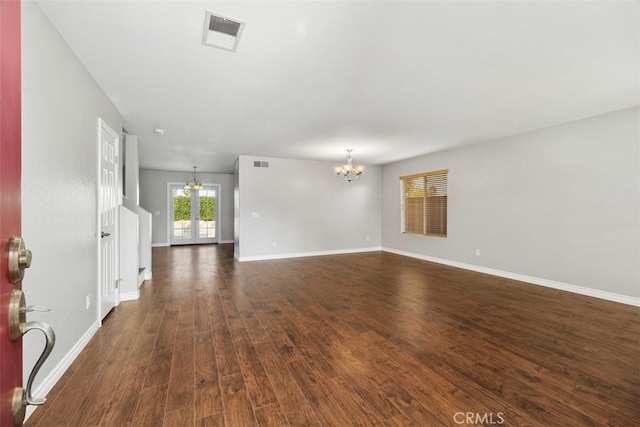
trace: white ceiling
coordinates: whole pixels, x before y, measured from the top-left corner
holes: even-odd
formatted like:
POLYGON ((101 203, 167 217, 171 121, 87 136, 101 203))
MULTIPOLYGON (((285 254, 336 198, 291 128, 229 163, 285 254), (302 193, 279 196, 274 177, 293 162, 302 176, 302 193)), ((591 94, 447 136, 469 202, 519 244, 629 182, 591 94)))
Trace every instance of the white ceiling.
POLYGON ((343 161, 347 148, 353 148, 354 163, 383 164, 456 146, 481 142, 638 105, 639 93, 638 1, 575 2, 391 1, 149 1, 38 1, 39 5, 120 111, 127 131, 140 137, 141 168, 189 171, 194 164, 202 171, 232 172, 234 159, 240 155, 343 161), (205 46, 201 42, 206 10, 247 22, 236 53, 205 46), (162 137, 152 132, 157 126, 166 130, 162 137))

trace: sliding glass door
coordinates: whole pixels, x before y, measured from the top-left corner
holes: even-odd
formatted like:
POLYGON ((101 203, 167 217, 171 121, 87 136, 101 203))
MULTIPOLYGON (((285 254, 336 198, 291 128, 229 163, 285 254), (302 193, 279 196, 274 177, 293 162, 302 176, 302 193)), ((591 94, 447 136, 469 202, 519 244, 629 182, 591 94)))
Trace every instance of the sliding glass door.
POLYGON ((184 190, 182 184, 171 184, 169 188, 170 208, 170 245, 191 244, 217 243, 219 239, 219 223, 217 217, 219 198, 219 185, 206 185, 200 190, 184 190))

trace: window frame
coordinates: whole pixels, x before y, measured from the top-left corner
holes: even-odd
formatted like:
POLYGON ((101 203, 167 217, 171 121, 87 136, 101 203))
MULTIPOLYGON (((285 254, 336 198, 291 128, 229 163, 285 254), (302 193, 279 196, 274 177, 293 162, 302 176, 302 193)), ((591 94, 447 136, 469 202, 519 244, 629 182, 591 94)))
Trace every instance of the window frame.
POLYGON ((439 170, 408 175, 400 176, 401 216, 401 234, 418 235, 433 237, 448 238, 448 169, 439 170), (406 184, 419 178, 423 179, 421 186, 415 189, 417 196, 411 197, 407 197, 406 184), (418 213, 411 217, 407 211, 410 199, 418 199, 422 199, 421 207, 419 203, 413 207, 414 211, 417 209, 418 213), (430 210, 441 217, 438 222, 431 219, 430 210), (429 183, 429 177, 436 177, 434 182, 429 183), (438 228, 441 232, 433 232, 433 228, 438 228), (431 190, 436 192, 434 193, 429 194, 431 190), (433 197, 438 197, 438 199, 430 199, 433 197))

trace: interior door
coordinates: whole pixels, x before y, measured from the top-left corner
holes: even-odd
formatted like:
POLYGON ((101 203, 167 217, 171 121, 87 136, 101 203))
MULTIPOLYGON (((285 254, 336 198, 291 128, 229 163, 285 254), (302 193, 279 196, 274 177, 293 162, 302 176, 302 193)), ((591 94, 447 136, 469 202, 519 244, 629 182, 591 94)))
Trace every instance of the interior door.
POLYGON ((0 0, 0 182, 0 241, 2 256, 0 260, 0 320, 1 324, 0 329, 0 426, 13 426, 12 398, 15 389, 22 386, 22 339, 12 340, 9 335, 8 320, 9 301, 12 290, 21 289, 21 282, 12 284, 8 270, 8 257, 9 243, 12 236, 19 236, 21 231, 21 90, 20 7, 19 1, 0 0))
POLYGON ((119 139, 119 135, 108 126, 103 120, 99 118, 99 141, 100 163, 99 193, 100 255, 99 271, 100 281, 100 313, 102 320, 117 303, 117 235, 116 231, 117 225, 118 190, 117 171, 119 139))
POLYGON ((219 223, 217 217, 219 198, 219 185, 204 185, 202 190, 184 190, 183 184, 169 184, 170 207, 170 245, 194 244, 217 243, 219 234, 219 223))

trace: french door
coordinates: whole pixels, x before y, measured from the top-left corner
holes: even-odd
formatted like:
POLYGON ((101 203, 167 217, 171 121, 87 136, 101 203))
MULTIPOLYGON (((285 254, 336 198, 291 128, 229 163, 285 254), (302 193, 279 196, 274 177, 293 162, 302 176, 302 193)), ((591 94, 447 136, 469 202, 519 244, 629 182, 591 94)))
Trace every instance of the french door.
POLYGON ((205 185, 199 190, 185 190, 182 184, 169 184, 170 214, 169 219, 170 245, 217 243, 219 239, 219 222, 218 217, 219 185, 205 185))

